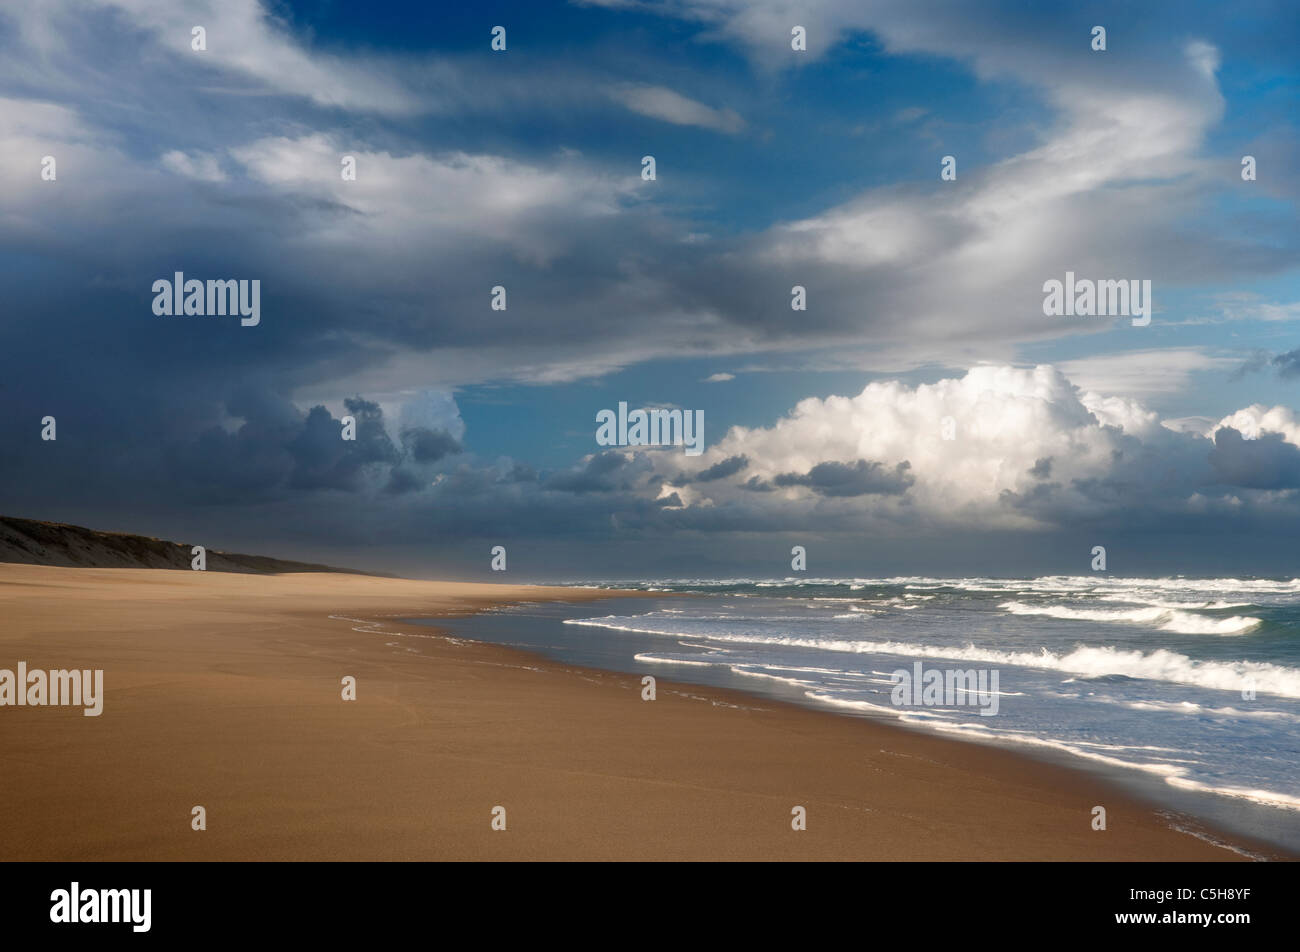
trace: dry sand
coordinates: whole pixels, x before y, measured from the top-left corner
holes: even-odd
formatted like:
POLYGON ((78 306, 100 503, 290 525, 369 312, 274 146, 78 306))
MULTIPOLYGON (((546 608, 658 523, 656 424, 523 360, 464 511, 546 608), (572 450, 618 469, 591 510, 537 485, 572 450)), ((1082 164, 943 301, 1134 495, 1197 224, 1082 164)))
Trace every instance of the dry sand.
POLYGON ((436 859, 995 859, 1239 860, 1232 851, 1169 828, 1152 808, 1085 774, 1006 752, 725 691, 659 682, 657 701, 641 701, 639 678, 566 666, 500 647, 455 641, 395 619, 458 612, 513 600, 589 597, 573 590, 309 574, 258 576, 159 570, 66 568, 0 564, 0 668, 103 668, 106 688, 103 715, 85 718, 80 708, 0 707, 0 860, 436 859), (1091 808, 1100 803, 1108 810, 1108 830, 1091 830, 1091 808), (793 806, 807 808, 807 831, 791 831, 793 806), (341 678, 357 678, 357 701, 341 700, 341 678), (507 831, 491 830, 491 810, 506 807, 507 831), (190 829, 195 804, 207 809, 207 830, 190 829))

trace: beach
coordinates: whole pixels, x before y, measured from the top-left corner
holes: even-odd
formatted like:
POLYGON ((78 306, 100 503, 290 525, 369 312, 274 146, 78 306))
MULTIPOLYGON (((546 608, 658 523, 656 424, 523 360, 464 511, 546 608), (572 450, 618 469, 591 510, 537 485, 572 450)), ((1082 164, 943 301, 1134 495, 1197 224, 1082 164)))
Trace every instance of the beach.
POLYGON ((102 713, 89 718, 76 706, 0 707, 0 860, 1242 860, 1249 854, 1282 857, 1277 849, 1209 829, 1201 837, 1173 828, 1157 809, 1086 773, 1001 750, 726 690, 658 680, 656 700, 644 701, 639 677, 563 664, 509 648, 466 641, 400 619, 458 614, 510 602, 618 597, 609 591, 397 579, 326 573, 271 575, 0 564, 0 668, 103 669, 102 713), (1106 807, 1106 830, 1091 828, 1096 805, 1106 807), (793 808, 806 810, 806 830, 791 829, 793 808), (207 829, 191 828, 195 806, 203 807, 207 829), (344 678, 355 678, 355 700, 344 700, 344 678), (504 807, 504 830, 492 828, 496 807, 504 807))

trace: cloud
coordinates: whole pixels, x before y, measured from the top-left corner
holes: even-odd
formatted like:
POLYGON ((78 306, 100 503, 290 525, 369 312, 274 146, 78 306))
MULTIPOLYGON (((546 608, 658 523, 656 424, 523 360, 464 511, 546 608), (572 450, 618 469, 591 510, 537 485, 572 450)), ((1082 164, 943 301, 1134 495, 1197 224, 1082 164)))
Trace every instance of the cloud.
POLYGON ((593 493, 607 493, 628 487, 625 477, 629 466, 630 457, 618 451, 608 450, 588 457, 574 470, 554 476, 546 483, 549 489, 578 494, 593 493))
MULTIPOLYGON (((985 537, 1006 546, 1051 532, 1114 539, 1178 531, 1198 539, 1224 532, 1276 537, 1280 546, 1300 527, 1300 420, 1290 408, 1253 406, 1202 426, 1175 430, 1135 399, 1084 392, 1053 367, 983 366, 930 384, 873 381, 855 396, 810 397, 765 427, 732 427, 699 458, 687 457, 677 448, 608 450, 584 456, 571 466, 543 477, 520 460, 477 458, 470 435, 448 430, 459 417, 443 410, 412 412, 413 417, 446 424, 388 432, 403 415, 399 406, 387 414, 377 399, 349 398, 344 407, 358 419, 358 441, 341 441, 339 420, 321 405, 306 411, 267 390, 243 388, 226 401, 224 421, 190 434, 138 435, 125 426, 107 443, 64 440, 82 428, 79 416, 61 417, 59 451, 68 455, 45 483, 28 478, 11 497, 28 507, 41 491, 63 500, 53 517, 76 519, 66 484, 70 473, 97 472, 96 492, 113 496, 119 520, 135 512, 170 512, 208 536, 269 526, 296 526, 296 538, 336 547, 377 546, 392 553, 416 546, 423 566, 431 547, 448 556, 470 539, 496 538, 513 544, 640 544, 639 558, 651 560, 695 537, 702 551, 751 553, 755 540, 785 534, 850 543, 868 534, 920 546, 933 539, 958 548, 985 537), (98 446, 112 446, 111 456, 95 455, 98 446)), ((26 457, 10 461, 6 479, 22 473, 26 457)), ((412 397, 426 411, 437 403, 412 397)))
MULTIPOLYGON (((165 81, 194 76, 188 24, 175 50, 146 60, 152 87, 128 86, 119 93, 132 108, 105 114, 92 93, 102 78, 81 61, 103 42, 63 22, 72 7, 15 13, 23 35, 59 68, 27 62, 66 105, 49 106, 15 98, 0 123, 21 134, 13 143, 0 135, 0 157, 29 168, 52 137, 63 178, 83 185, 74 208, 46 201, 36 176, 24 176, 0 198, 5 235, 125 288, 200 262, 225 274, 255 272, 279 299, 262 325, 265 372, 291 374, 296 391, 328 403, 344 394, 413 389, 434 378, 442 387, 503 380, 554 383, 598 376, 659 357, 773 354, 802 368, 895 371, 1014 359, 1026 341, 1098 332, 1107 321, 1044 319, 1040 286, 1069 266, 1078 273, 1155 279, 1159 302, 1171 285, 1217 278, 1248 279, 1294 262, 1293 235, 1206 228, 1188 223, 1213 202, 1219 173, 1199 157, 1223 104, 1204 52, 1180 41, 1152 40, 1151 66, 1068 56, 1061 24, 1008 17, 1008 37, 976 14, 955 11, 938 22, 898 5, 813 4, 825 38, 875 30, 893 55, 941 55, 973 64, 982 77, 1009 78, 1036 92, 1053 114, 1035 130, 1034 144, 981 169, 960 157, 958 182, 876 186, 812 213, 745 231, 698 220, 632 163, 621 166, 572 151, 530 152, 527 145, 459 135, 455 148, 384 114, 362 125, 277 100, 269 111, 259 89, 165 81), (506 285, 511 306, 488 321, 465 318, 485 311, 488 289, 506 285), (792 322, 788 288, 799 282, 809 289, 809 310, 792 322), (356 181, 343 181, 342 155, 358 160, 356 181), (130 145, 130 136, 148 135, 147 161, 130 145), (203 125, 182 121, 202 108, 203 125)), ((421 90, 421 109, 440 87, 409 64, 385 73, 385 58, 338 57, 314 47, 263 7, 239 0, 208 26, 210 62, 241 76, 231 37, 245 38, 278 64, 257 82, 293 96, 300 54, 317 66, 303 76, 339 65, 338 79, 365 102, 385 98, 363 82, 354 85, 349 69, 421 90)), ((667 9, 748 43, 790 15, 783 5, 671 4, 667 9)), ((615 84, 624 103, 703 128, 735 128, 736 118, 674 91, 649 83, 615 84)), ((121 1, 93 24, 131 47, 178 43, 167 12, 153 3, 121 1)), ((561 90, 541 106, 556 112, 576 102, 608 104, 610 83, 561 73, 552 88, 536 74, 511 80, 531 89, 561 90)), ((495 97, 505 70, 460 62, 449 94, 495 97)), ((317 98, 338 101, 327 82, 317 98)))
POLYGON ((1245 359, 1239 362, 1235 370, 1229 377, 1233 380, 1238 380, 1252 373, 1261 372, 1271 367, 1276 371, 1278 377, 1282 379, 1293 379, 1300 375, 1300 347, 1293 350, 1274 354, 1262 349, 1256 349, 1245 359))
POLYGON ((1300 301, 1260 301, 1258 295, 1250 292, 1237 292, 1216 296, 1216 317, 1188 320, 1188 324, 1230 321, 1290 322, 1300 318, 1300 301))
MULTIPOLYGON (((1282 272, 1294 265, 1300 234, 1293 226, 1253 237, 1249 229, 1213 230, 1188 224, 1214 214, 1213 199, 1235 184, 1217 161, 1203 158, 1206 137, 1222 118, 1225 104, 1216 80, 1219 52, 1205 40, 1165 36, 1146 24, 1123 23, 1143 37, 1142 61, 1091 53, 1086 31, 1046 9, 1028 17, 1019 5, 995 3, 981 8, 946 6, 942 17, 910 3, 815 2, 794 8, 781 1, 741 3, 730 0, 680 0, 661 11, 708 25, 705 38, 738 43, 760 67, 806 62, 787 48, 792 23, 808 27, 811 58, 855 34, 869 33, 893 56, 942 56, 968 66, 981 80, 1017 82, 1051 111, 1050 119, 1027 130, 1032 146, 984 166, 968 165, 960 154, 957 182, 938 182, 938 153, 930 183, 876 187, 798 220, 778 222, 735 247, 721 248, 709 267, 717 290, 708 304, 760 340, 780 339, 789 349, 798 346, 773 302, 795 282, 808 287, 809 307, 798 326, 803 347, 822 347, 811 367, 890 370, 932 361, 952 365, 1009 358, 1016 342, 1107 330, 1110 319, 1044 319, 1041 284, 1068 269, 1085 276, 1150 278, 1158 304, 1175 287, 1282 272)), ((704 283, 687 273, 680 281, 697 289, 704 283)))
POLYGON ((1086 389, 1111 393, 1123 393, 1134 396, 1185 392, 1192 384, 1193 374, 1205 371, 1229 372, 1239 365, 1237 358, 1209 355, 1201 348, 1187 347, 1162 349, 1146 348, 1139 350, 1097 355, 1061 362, 1058 366, 1074 383, 1086 389))
POLYGON ((719 382, 726 382, 736 379, 734 374, 723 372, 715 373, 704 379, 704 382, 714 383, 719 382))
POLYGON ((1266 433, 1255 439, 1247 439, 1235 428, 1225 427, 1214 433, 1214 448, 1209 457, 1211 465, 1220 482, 1236 486, 1257 489, 1300 489, 1300 447, 1285 441, 1282 435, 1277 433, 1266 433))
POLYGON ((715 109, 661 86, 630 84, 622 84, 610 89, 610 95, 634 112, 678 125, 693 126, 730 134, 734 134, 743 130, 746 124, 742 117, 731 109, 715 109))
POLYGON ((876 494, 903 494, 914 480, 908 472, 911 464, 907 461, 899 462, 891 471, 878 462, 858 460, 851 464, 832 461, 815 464, 806 474, 789 473, 776 475, 772 481, 776 487, 805 486, 823 496, 846 497, 876 494))
POLYGON ((1300 525, 1300 450, 1300 420, 1291 408, 1251 406, 1211 423, 1175 428, 1133 398, 1082 391, 1055 367, 985 366, 926 385, 877 380, 854 396, 809 397, 767 427, 733 427, 697 458, 669 449, 600 451, 544 478, 517 460, 486 462, 475 457, 458 416, 432 395, 414 396, 391 416, 427 422, 398 427, 399 439, 389 437, 389 416, 375 399, 347 398, 344 408, 357 419, 357 441, 340 440, 340 421, 321 405, 304 412, 272 392, 244 387, 226 401, 226 422, 167 445, 163 466, 105 471, 102 479, 128 498, 186 502, 202 499, 230 514, 272 506, 312 522, 335 505, 330 494, 347 493, 358 518, 377 518, 377 499, 400 499, 411 520, 389 525, 393 543, 481 520, 475 532, 506 524, 515 535, 655 537, 682 530, 711 532, 921 533, 1036 532, 1082 527, 1153 531, 1246 518, 1300 525))
MULTIPOLYGON (((658 454, 652 460, 665 485, 680 492, 686 512, 731 513, 735 524, 777 526, 793 519, 851 529, 883 525, 1015 530, 1068 526, 1082 520, 1159 522, 1186 518, 1208 501, 1232 493, 1251 501, 1250 490, 1289 488, 1292 455, 1300 441, 1300 424, 1288 408, 1249 408, 1199 432, 1162 426, 1158 415, 1134 399, 1082 390, 1054 367, 980 366, 959 377, 910 387, 894 380, 868 384, 856 397, 807 398, 770 427, 734 427, 696 460, 658 454), (1275 436, 1243 448, 1228 435, 1233 422, 1275 436), (744 470, 732 462, 744 457, 744 470)), ((1276 506, 1278 499, 1259 497, 1260 505, 1276 506)))
POLYGON ((187 154, 178 150, 173 150, 162 154, 160 161, 164 168, 177 174, 200 181, 211 182, 221 182, 226 180, 227 176, 221 168, 216 156, 205 153, 187 154))
POLYGON ((0 97, 0 165, 9 171, 7 186, 0 194, 0 208, 8 213, 9 219, 0 221, 6 234, 16 228, 38 227, 52 216, 48 201, 51 188, 57 188, 59 182, 76 181, 86 183, 88 193, 80 210, 93 212, 124 181, 135 185, 143 177, 117 148, 112 136, 90 127, 84 122, 76 109, 69 106, 27 99, 0 97), (56 182, 43 182, 39 174, 41 161, 48 154, 56 159, 56 182))
POLYGON ((1300 375, 1300 348, 1292 351, 1277 354, 1272 357, 1271 363, 1277 370, 1279 376, 1283 378, 1293 378, 1300 375))
POLYGON ((959 171, 955 188, 938 183, 928 186, 878 188, 804 219, 775 226, 757 241, 753 254, 769 268, 797 276, 809 289, 809 321, 823 326, 846 313, 845 300, 855 300, 858 313, 873 314, 879 351, 898 341, 933 340, 938 348, 951 350, 953 343, 1095 332, 1110 325, 1110 319, 1044 318, 1042 311, 1042 283, 1069 270, 1083 276, 1153 279, 1156 302, 1170 284, 1203 281, 1215 266, 1204 260, 1215 237, 1175 235, 1171 218, 1201 204, 1206 193, 1194 156, 1208 127, 1221 115, 1222 101, 1212 83, 1189 77, 1187 62, 1180 63, 1187 87, 1154 88, 1108 80, 1103 91, 1066 71, 1048 74, 1032 70, 1060 117, 1038 146, 983 168, 959 171), (1123 202, 1110 200, 1121 187, 1123 202))
MULTIPOLYGON (((95 0, 92 5, 122 15, 139 31, 151 35, 160 48, 196 67, 238 74, 283 94, 301 96, 321 106, 402 115, 418 112, 425 108, 421 101, 407 86, 392 79, 398 59, 347 57, 307 49, 289 35, 288 25, 274 17, 259 0, 194 0, 181 6, 166 0, 95 0), (192 50, 193 27, 202 26, 206 32, 206 51, 192 50)), ((46 16, 62 14, 65 10, 45 11, 46 16)))
POLYGON ((367 150, 318 132, 307 136, 263 138, 230 150, 251 178, 278 191, 318 202, 324 215, 315 216, 312 243, 324 245, 354 241, 358 230, 364 231, 371 248, 390 253, 419 242, 423 249, 471 240, 504 246, 525 260, 545 264, 566 249, 559 237, 566 223, 613 216, 633 189, 630 181, 619 182, 571 159, 547 168, 488 154, 456 153, 398 155, 367 150), (341 174, 343 156, 355 158, 356 180, 344 180, 341 174))
POLYGON ((357 396, 344 400, 345 411, 355 419, 355 439, 343 439, 342 421, 318 404, 305 413, 280 396, 263 390, 247 388, 236 393, 225 405, 231 427, 210 426, 191 440, 174 444, 169 451, 169 476, 182 488, 184 498, 218 499, 229 505, 241 501, 250 503, 330 490, 349 493, 411 491, 426 477, 424 466, 461 452, 460 443, 446 431, 420 427, 404 429, 400 446, 390 438, 381 406, 357 396))
POLYGON ((1281 406, 1267 407, 1260 404, 1254 404, 1224 417, 1216 424, 1201 431, 1205 436, 1212 436, 1215 431, 1226 428, 1233 428, 1248 438, 1254 438, 1266 433, 1280 434, 1287 443, 1300 446, 1300 420, 1291 408, 1281 406))
POLYGON ((459 442, 445 431, 419 427, 401 429, 402 444, 415 462, 426 463, 436 462, 446 456, 460 452, 462 448, 459 442))
POLYGON ((715 464, 702 471, 692 478, 697 482, 709 482, 730 477, 744 470, 748 465, 749 459, 745 456, 739 455, 730 457, 715 464))

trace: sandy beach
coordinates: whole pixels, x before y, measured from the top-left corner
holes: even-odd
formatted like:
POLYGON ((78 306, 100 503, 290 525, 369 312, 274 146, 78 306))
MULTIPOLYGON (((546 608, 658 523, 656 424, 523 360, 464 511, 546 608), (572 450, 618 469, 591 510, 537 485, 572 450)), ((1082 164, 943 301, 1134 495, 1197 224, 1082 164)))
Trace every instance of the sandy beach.
MULTIPOLYGON (((266 576, 141 569, 99 569, 0 564, 0 667, 104 669, 103 713, 87 718, 80 707, 0 707, 0 858, 7 860, 633 860, 1239 860, 1242 854, 1172 828, 1155 810, 1087 774, 1005 752, 735 693, 659 681, 657 701, 643 701, 637 677, 568 667, 509 649, 451 639, 398 618, 458 613, 508 601, 608 597, 608 592, 507 585, 431 582, 323 573, 266 576), (1105 832, 1091 829, 1091 809, 1100 803, 1108 812, 1105 832), (790 829, 795 805, 807 810, 807 830, 790 829), (195 805, 206 809, 207 829, 190 829, 195 805), (344 677, 356 678, 356 701, 342 699, 344 677), (496 806, 506 810, 506 830, 491 829, 496 806)), ((1211 830, 1216 839, 1275 857, 1278 851, 1211 830)))

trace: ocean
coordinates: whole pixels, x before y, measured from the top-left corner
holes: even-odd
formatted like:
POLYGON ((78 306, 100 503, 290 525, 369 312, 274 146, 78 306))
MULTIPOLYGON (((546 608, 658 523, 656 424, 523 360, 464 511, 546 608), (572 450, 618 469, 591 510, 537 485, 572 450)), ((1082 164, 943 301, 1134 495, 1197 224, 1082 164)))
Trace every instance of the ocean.
POLYGON ((596 581, 580 585, 644 590, 645 597, 572 605, 518 604, 475 616, 429 621, 469 638, 523 647, 571 663, 731 688, 857 716, 889 718, 909 727, 1019 749, 1028 754, 1100 772, 1168 808, 1171 824, 1181 813, 1300 851, 1300 579, 1053 577, 1032 578, 948 578, 596 581), (899 686, 929 678, 934 691, 899 686), (959 690, 968 673, 981 692, 959 690))

